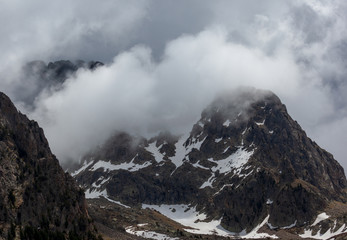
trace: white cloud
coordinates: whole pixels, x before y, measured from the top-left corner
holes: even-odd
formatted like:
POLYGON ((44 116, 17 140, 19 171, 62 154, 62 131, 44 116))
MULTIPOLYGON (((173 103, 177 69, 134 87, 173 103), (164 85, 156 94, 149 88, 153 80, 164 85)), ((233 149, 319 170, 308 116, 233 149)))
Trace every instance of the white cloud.
POLYGON ((222 28, 212 28, 191 36, 183 36, 170 42, 167 46, 161 62, 154 62, 149 49, 143 46, 138 46, 117 56, 111 64, 100 68, 93 72, 83 70, 78 72, 76 78, 69 79, 60 91, 41 96, 37 101, 36 111, 30 116, 38 120, 45 130, 54 151, 62 160, 72 158, 77 160, 79 155, 107 137, 115 130, 124 130, 134 134, 149 135, 161 130, 169 130, 179 133, 190 128, 201 112, 212 100, 217 93, 229 88, 234 88, 240 85, 248 85, 272 90, 288 98, 294 97, 299 88, 301 76, 300 69, 296 64, 292 56, 287 51, 281 51, 269 57, 259 49, 253 49, 228 41, 226 31, 222 28))
POLYGON ((154 1, 81 1, 64 1, 49 3, 41 0, 21 2, 15 1, 0 1, 0 19, 4 24, 0 28, 0 36, 7 36, 0 39, 0 72, 3 78, 0 83, 0 88, 12 97, 16 98, 14 89, 19 86, 32 87, 20 75, 16 66, 23 62, 36 59, 48 60, 63 59, 105 60, 107 65, 92 72, 80 70, 74 78, 69 79, 59 91, 46 91, 37 98, 35 111, 29 115, 38 120, 45 130, 54 151, 62 161, 69 158, 77 159, 80 154, 104 139, 116 129, 142 134, 151 134, 159 130, 168 129, 178 132, 185 130, 198 118, 201 111, 219 91, 241 85, 248 85, 273 91, 280 96, 291 114, 311 136, 336 156, 347 169, 347 161, 341 158, 347 154, 341 143, 342 136, 338 133, 347 132, 346 121, 347 109, 346 64, 347 50, 346 3, 342 1, 281 1, 267 0, 257 4, 253 1, 189 1, 188 7, 185 1, 167 1, 159 3, 154 1))

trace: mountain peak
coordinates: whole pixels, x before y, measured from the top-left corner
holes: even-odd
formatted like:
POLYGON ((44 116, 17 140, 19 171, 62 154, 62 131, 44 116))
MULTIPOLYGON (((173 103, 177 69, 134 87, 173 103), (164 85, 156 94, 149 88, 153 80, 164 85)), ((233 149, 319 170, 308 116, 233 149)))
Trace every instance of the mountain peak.
MULTIPOLYGON (((203 111, 200 120, 193 126, 191 131, 178 138, 163 134, 150 140, 144 140, 129 155, 122 158, 116 156, 102 159, 89 155, 84 166, 75 175, 76 180, 87 189, 86 193, 89 198, 105 197, 111 201, 117 201, 130 206, 151 206, 155 209, 162 209, 163 213, 167 211, 159 207, 163 204, 170 206, 183 205, 205 215, 205 221, 217 221, 227 231, 247 234, 253 231, 258 224, 267 223, 271 230, 287 228, 289 226, 303 228, 314 221, 315 216, 326 208, 334 201, 346 202, 346 179, 343 169, 332 156, 307 137, 297 122, 290 117, 285 106, 276 95, 269 91, 250 89, 239 89, 238 91, 222 94, 203 111)), ((119 149, 120 144, 113 140, 114 145, 108 145, 108 149, 119 149)), ((123 152, 131 151, 123 148, 123 152)), ((102 146, 99 150, 104 151, 102 146)))

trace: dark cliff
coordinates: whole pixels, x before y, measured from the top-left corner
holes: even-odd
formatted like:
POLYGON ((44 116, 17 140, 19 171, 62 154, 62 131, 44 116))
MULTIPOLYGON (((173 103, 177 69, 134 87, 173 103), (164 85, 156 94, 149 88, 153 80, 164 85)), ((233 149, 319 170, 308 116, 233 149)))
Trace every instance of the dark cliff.
POLYGON ((18 111, 8 97, 0 92, 0 239, 19 237, 23 239, 34 239, 40 237, 50 237, 45 239, 86 239, 94 237, 95 231, 87 212, 85 200, 83 191, 79 188, 72 177, 63 171, 56 158, 51 152, 47 141, 42 130, 35 121, 30 120, 18 111))

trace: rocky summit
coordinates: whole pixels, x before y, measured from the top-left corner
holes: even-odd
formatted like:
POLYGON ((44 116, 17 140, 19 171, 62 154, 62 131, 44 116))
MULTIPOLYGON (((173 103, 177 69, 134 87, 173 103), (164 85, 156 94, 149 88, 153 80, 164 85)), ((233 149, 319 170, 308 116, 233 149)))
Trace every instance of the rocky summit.
POLYGON ((42 130, 35 121, 30 120, 18 111, 8 97, 0 92, 0 239, 96 239, 94 227, 88 214, 83 190, 79 188, 72 177, 63 171, 55 157, 51 152, 47 141, 42 130))
MULTIPOLYGON (((332 155, 322 149, 306 135, 297 122, 292 119, 278 97, 269 91, 250 89, 239 90, 221 95, 202 112, 200 120, 193 125, 191 130, 182 136, 175 136, 168 133, 162 133, 155 137, 148 139, 119 132, 102 145, 85 156, 79 169, 72 174, 80 185, 84 187, 86 195, 92 205, 97 201, 107 201, 99 208, 105 208, 111 204, 118 207, 111 208, 133 216, 130 209, 135 209, 137 214, 142 211, 151 209, 181 224, 174 233, 170 228, 156 230, 158 233, 180 238, 190 237, 194 234, 241 238, 270 238, 293 239, 309 237, 323 239, 327 239, 333 236, 343 239, 347 232, 346 179, 342 168, 332 155)), ((153 228, 144 229, 154 219, 149 217, 140 221, 127 221, 122 227, 124 231, 137 235, 153 232, 153 228)), ((163 220, 155 223, 160 224, 163 220)))

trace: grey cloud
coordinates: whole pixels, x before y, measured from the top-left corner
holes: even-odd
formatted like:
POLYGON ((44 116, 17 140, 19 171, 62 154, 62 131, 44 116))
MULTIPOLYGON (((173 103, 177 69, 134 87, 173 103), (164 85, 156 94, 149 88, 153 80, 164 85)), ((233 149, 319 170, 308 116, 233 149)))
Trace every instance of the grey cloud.
POLYGON ((297 29, 299 34, 301 33, 304 41, 307 44, 312 44, 321 41, 325 38, 328 33, 327 31, 322 31, 322 29, 327 29, 333 26, 333 19, 328 17, 329 16, 320 15, 309 6, 305 5, 301 5, 296 7, 291 10, 294 13, 291 17, 292 24, 294 25, 295 29, 297 29))
POLYGON ((168 42, 185 34, 195 34, 205 29, 206 26, 210 23, 213 16, 213 13, 206 2, 197 0, 185 1, 168 0, 166 1, 152 1, 147 15, 144 19, 134 35, 134 38, 131 44, 140 43, 144 44, 150 47, 155 58, 159 59, 163 53, 165 46, 168 42))
POLYGON ((102 58, 113 57, 118 47, 122 42, 126 41, 128 33, 137 26, 145 14, 148 3, 144 0, 136 1, 105 1, 101 4, 96 1, 69 1, 49 2, 40 0, 22 2, 14 0, 15 1, 2 1, 0 11, 3 25, 0 29, 1 36, 6 36, 6 38, 2 38, 0 47, 3 53, 8 55, 13 58, 8 60, 24 59, 26 62, 33 59, 39 59, 44 60, 62 57, 71 59, 82 58, 88 60, 97 56, 102 58), (113 56, 106 56, 107 52, 113 56), (101 56, 98 51, 101 51, 101 56))

